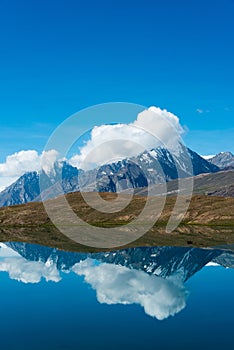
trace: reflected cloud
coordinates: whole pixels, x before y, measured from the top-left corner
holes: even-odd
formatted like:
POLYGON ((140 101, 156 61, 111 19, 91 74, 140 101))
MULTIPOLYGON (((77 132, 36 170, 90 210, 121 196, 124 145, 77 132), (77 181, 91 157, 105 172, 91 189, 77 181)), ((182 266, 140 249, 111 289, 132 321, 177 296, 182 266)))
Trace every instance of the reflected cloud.
POLYGON ((113 304, 138 304, 144 308, 145 313, 160 320, 166 319, 168 317, 176 314, 185 308, 186 304, 186 300, 188 293, 181 280, 175 277, 171 277, 164 279, 161 277, 153 275, 149 275, 145 272, 127 268, 128 267, 104 263, 100 264, 95 260, 89 258, 79 263, 75 264, 72 269, 76 274, 84 276, 86 282, 90 284, 97 294, 97 298, 100 303, 113 304))
POLYGON ((10 257, 16 257, 14 256, 20 257, 20 254, 15 251, 7 246, 6 244, 2 243, 0 243, 0 260, 1 258, 10 257))
POLYGON ((25 283, 38 283, 43 280, 57 282, 61 280, 64 273, 74 273, 82 277, 96 292, 96 296, 99 303, 111 305, 118 304, 126 305, 135 304, 141 306, 147 315, 162 320, 177 314, 185 308, 188 294, 185 284, 188 279, 206 266, 220 266, 234 268, 234 252, 220 249, 203 249, 179 247, 155 247, 124 249, 119 251, 94 253, 83 253, 67 252, 47 247, 17 242, 0 243, 0 271, 9 273, 9 278, 25 283))
POLYGON ((29 261, 19 256, 16 257, 6 257, 0 259, 0 271, 4 272, 8 272, 10 278, 24 283, 39 283, 43 278, 47 281, 59 282, 61 279, 59 272, 54 264, 50 264, 50 262, 46 263, 46 264, 40 261, 29 261))

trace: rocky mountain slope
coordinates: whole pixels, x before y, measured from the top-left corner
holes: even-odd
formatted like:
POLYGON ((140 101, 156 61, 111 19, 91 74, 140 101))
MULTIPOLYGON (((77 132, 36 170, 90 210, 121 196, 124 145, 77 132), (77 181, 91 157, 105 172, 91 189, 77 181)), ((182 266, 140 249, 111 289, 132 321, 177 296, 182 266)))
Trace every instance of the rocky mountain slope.
POLYGON ((220 152, 220 153, 216 155, 210 159, 209 160, 210 163, 215 165, 222 169, 234 168, 234 155, 230 152, 220 152))
MULTIPOLYGON (((215 173, 202 174, 198 175, 193 178, 194 182, 193 187, 193 194, 200 194, 212 196, 234 197, 234 169, 232 170, 222 171, 215 173)), ((173 180, 167 183, 167 188, 168 194, 172 196, 178 194, 178 180, 173 180)), ((140 188, 135 191, 136 194, 141 195, 147 195, 148 189, 146 188, 140 188)), ((161 193, 163 189, 161 184, 154 186, 154 192, 161 193)), ((185 193, 186 188, 186 184, 188 180, 184 179, 184 181, 181 189, 181 194, 185 193)), ((149 193, 150 193, 151 186, 149 189, 149 193)))
POLYGON ((13 184, 0 193, 0 206, 6 206, 25 203, 55 197, 62 193, 67 193, 77 191, 81 188, 84 191, 116 192, 123 191, 130 188, 143 188, 147 186, 170 181, 179 177, 186 177, 210 172, 214 173, 220 170, 216 165, 212 164, 201 157, 196 153, 189 149, 187 150, 192 164, 193 169, 192 173, 185 155, 185 149, 181 148, 181 152, 174 156, 167 150, 163 148, 158 148, 150 151, 146 151, 137 157, 127 159, 114 163, 104 165, 97 169, 86 171, 79 170, 65 162, 56 162, 51 172, 46 174, 43 170, 40 174, 35 172, 27 173, 22 176, 13 184))
POLYGON ((79 189, 77 184, 78 174, 78 169, 70 165, 65 162, 55 162, 53 172, 47 174, 43 169, 40 173, 36 172, 29 172, 20 177, 17 181, 8 187, 0 193, 0 207, 4 206, 8 206, 18 204, 22 204, 34 201, 41 201, 40 194, 41 194, 40 181, 41 181, 43 187, 47 198, 54 197, 60 194, 64 191, 66 193, 72 192, 79 189))

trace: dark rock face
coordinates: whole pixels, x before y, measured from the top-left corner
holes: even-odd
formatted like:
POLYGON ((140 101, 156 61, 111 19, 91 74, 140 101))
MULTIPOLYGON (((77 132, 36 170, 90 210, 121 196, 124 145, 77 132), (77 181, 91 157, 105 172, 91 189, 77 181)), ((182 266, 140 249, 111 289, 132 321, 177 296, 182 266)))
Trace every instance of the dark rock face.
POLYGON ((0 193, 0 206, 6 206, 25 203, 33 201, 39 201, 43 198, 43 200, 57 196, 63 193, 67 193, 81 190, 86 191, 113 192, 118 192, 132 188, 143 188, 153 184, 164 183, 174 179, 187 177, 204 173, 216 172, 220 170, 217 166, 207 161, 191 150, 187 150, 193 169, 189 166, 184 146, 181 146, 181 150, 178 154, 174 155, 164 148, 159 148, 144 152, 137 157, 126 159, 113 163, 104 165, 97 169, 87 171, 79 170, 66 162, 56 162, 50 173, 46 173, 42 170, 40 173, 34 172, 27 173, 22 176, 13 184, 0 193))
POLYGON ((193 168, 193 175, 195 176, 204 173, 214 173, 220 170, 219 166, 216 165, 209 162, 200 156, 195 152, 189 149, 188 150, 188 151, 192 160, 193 168))
POLYGON ((39 182, 39 176, 37 172, 31 172, 25 174, 19 178, 16 182, 1 192, 0 197, 0 206, 8 206, 16 204, 21 204, 33 201, 40 193, 39 182))

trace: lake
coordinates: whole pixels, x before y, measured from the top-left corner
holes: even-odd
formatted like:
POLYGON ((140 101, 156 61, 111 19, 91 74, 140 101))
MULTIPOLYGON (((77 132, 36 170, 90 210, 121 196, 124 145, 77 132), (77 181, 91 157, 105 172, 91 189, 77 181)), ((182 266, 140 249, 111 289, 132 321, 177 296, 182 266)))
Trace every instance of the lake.
POLYGON ((234 306, 234 251, 228 247, 224 249, 201 249, 190 247, 139 247, 116 251, 90 254, 69 252, 32 244, 11 242, 0 244, 0 280, 1 302, 0 336, 1 348, 5 350, 35 350, 112 349, 210 349, 231 348, 233 344, 234 306))

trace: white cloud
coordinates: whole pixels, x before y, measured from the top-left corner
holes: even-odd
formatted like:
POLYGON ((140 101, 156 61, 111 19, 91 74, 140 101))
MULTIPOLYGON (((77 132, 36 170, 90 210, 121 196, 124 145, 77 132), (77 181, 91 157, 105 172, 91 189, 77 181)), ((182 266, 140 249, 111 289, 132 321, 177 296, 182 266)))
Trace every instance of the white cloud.
POLYGON ((215 267, 222 266, 220 264, 216 263, 211 261, 211 262, 208 263, 204 266, 209 267, 215 267))
POLYGON ((200 114, 206 113, 210 113, 210 110, 208 109, 205 110, 198 108, 197 107, 196 112, 200 114))
POLYGON ((100 303, 113 304, 140 304, 144 309, 145 313, 160 320, 162 320, 179 312, 186 306, 186 298, 188 293, 180 281, 172 278, 164 279, 154 275, 149 275, 145 272, 127 268, 127 267, 105 263, 97 265, 96 261, 91 259, 87 259, 73 266, 73 271, 79 275, 84 275, 85 281, 90 284, 97 294, 97 298, 100 303))
POLYGON ((20 257, 20 256, 17 252, 10 248, 5 244, 4 243, 0 243, 0 258, 11 257, 16 257, 14 256, 20 257))
POLYGON ((7 156, 5 163, 0 163, 0 190, 2 190, 6 187, 13 183, 16 179, 24 174, 24 173, 32 171, 38 171, 41 167, 47 172, 51 170, 56 159, 58 155, 57 151, 51 150, 46 152, 44 151, 40 154, 34 150, 22 150, 11 155, 7 156))
POLYGON ((58 157, 58 152, 55 150, 51 150, 47 151, 43 151, 40 157, 39 156, 41 163, 39 168, 42 168, 47 174, 51 172, 54 168, 54 164, 58 157))
POLYGON ((13 183, 18 179, 18 176, 14 177, 4 177, 0 176, 0 192, 4 190, 7 187, 13 183))
POLYGON ((179 118, 166 110, 162 110, 157 107, 151 107, 139 114, 134 122, 129 124, 103 125, 94 127, 91 132, 90 140, 80 150, 80 154, 75 156, 70 159, 71 164, 79 168, 88 169, 96 166, 133 156, 135 156, 147 149, 150 149, 161 146, 167 147, 173 151, 178 147, 178 141, 180 141, 180 136, 184 131, 179 122, 179 118), (156 139, 153 135, 157 135, 156 139))
POLYGON ((208 160, 214 157, 216 155, 205 155, 201 157, 205 159, 208 160))
POLYGON ((26 151, 22 150, 22 151, 14 153, 14 154, 7 156, 6 161, 5 163, 0 164, 0 175, 3 176, 7 177, 20 176, 24 173, 29 171, 38 170, 39 170, 40 164, 40 157, 37 152, 38 151, 32 150, 28 150, 26 151))
POLYGON ((10 256, 12 257, 7 257, 0 259, 0 271, 4 272, 8 272, 10 278, 25 283, 39 283, 43 277, 47 281, 59 282, 62 279, 57 269, 56 265, 52 264, 46 264, 40 261, 29 261, 24 258, 20 256, 10 256))
MULTIPOLYGON (((180 140, 180 136, 184 131, 179 122, 179 118, 166 110, 162 110, 157 107, 150 107, 139 114, 134 122, 129 124, 103 125, 94 127, 91 132, 90 140, 81 148, 79 154, 75 155, 69 160, 70 164, 79 168, 88 169, 107 163, 123 159, 129 157, 136 156, 147 149, 151 149, 159 146, 163 146, 175 151, 180 140), (156 139, 153 135, 157 135, 156 139)), ((26 172, 37 171, 42 167, 46 173, 52 172, 54 163, 58 158, 58 152, 54 149, 40 154, 35 150, 22 150, 7 157, 5 162, 0 164, 0 191, 10 185, 26 172)))

